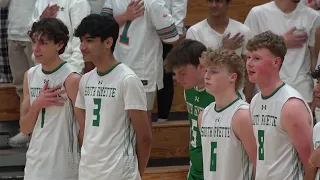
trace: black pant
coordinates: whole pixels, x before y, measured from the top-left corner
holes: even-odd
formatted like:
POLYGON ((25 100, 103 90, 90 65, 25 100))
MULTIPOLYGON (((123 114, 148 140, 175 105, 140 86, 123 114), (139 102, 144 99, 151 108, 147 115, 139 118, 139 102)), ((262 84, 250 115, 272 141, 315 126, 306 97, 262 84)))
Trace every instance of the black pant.
MULTIPOLYGON (((172 73, 168 73, 164 71, 163 82, 165 87, 157 92, 158 112, 158 118, 164 119, 168 119, 169 113, 171 108, 173 97, 174 92, 173 75, 172 73)), ((163 57, 164 61, 167 55, 170 51, 172 49, 172 45, 166 44, 163 43, 163 57)))

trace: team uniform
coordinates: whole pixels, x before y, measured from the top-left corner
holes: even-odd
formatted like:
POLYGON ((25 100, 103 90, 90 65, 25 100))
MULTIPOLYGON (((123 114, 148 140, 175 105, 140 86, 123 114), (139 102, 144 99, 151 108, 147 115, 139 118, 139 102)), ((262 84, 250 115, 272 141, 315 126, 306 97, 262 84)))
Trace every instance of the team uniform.
POLYGON ((249 104, 242 100, 238 97, 237 99, 224 108, 220 110, 216 110, 216 106, 215 102, 211 104, 204 109, 202 117, 201 130, 201 140, 202 142, 204 179, 207 180, 221 179, 222 180, 250 180, 252 176, 252 165, 249 160, 249 157, 244 148, 240 140, 236 136, 232 128, 232 121, 235 114, 238 110, 243 109, 249 109, 249 104))
POLYGON ((317 12, 301 3, 299 3, 293 12, 286 14, 277 7, 274 1, 252 8, 247 17, 245 23, 255 35, 269 30, 278 35, 282 35, 289 31, 291 28, 296 27, 300 31, 305 31, 308 35, 308 41, 300 48, 288 49, 280 71, 280 78, 286 83, 294 88, 301 93, 304 99, 309 103, 311 103, 313 99, 313 80, 309 73, 310 71, 311 63, 309 47, 315 47, 315 35, 316 29, 320 24, 320 16, 317 12))
MULTIPOLYGON (((318 123, 314 126, 313 131, 313 141, 314 149, 318 148, 320 144, 320 123, 318 123)), ((320 170, 318 169, 316 177, 316 180, 320 180, 320 170)))
POLYGON ((208 93, 205 89, 200 90, 196 88, 191 88, 193 89, 189 89, 185 90, 185 100, 187 104, 188 115, 188 119, 190 123, 191 127, 190 128, 190 143, 189 147, 190 161, 190 167, 188 175, 188 180, 202 180, 204 179, 203 174, 203 163, 202 152, 201 139, 200 132, 198 126, 198 116, 200 112, 210 104, 215 101, 214 97, 208 93))
MULTIPOLYGON (((168 10, 165 6, 165 2, 162 0, 144 0, 144 6, 145 10, 144 15, 132 21, 127 21, 124 25, 120 27, 119 36, 115 47, 114 56, 133 70, 142 82, 144 86, 145 92, 154 94, 151 103, 148 96, 148 110, 152 109, 155 95, 154 93, 157 89, 163 89, 163 65, 162 52, 163 52, 161 40, 166 43, 170 43, 178 40, 179 36, 173 19, 168 10)), ((123 14, 126 10, 131 0, 106 0, 106 1, 101 13, 103 15, 110 15, 117 16, 123 14)))
MULTIPOLYGON (((24 179, 27 180, 78 180, 78 168, 80 157, 80 150, 77 136, 78 130, 77 122, 74 115, 73 106, 71 100, 67 97, 67 93, 60 96, 67 99, 63 106, 52 106, 44 108, 40 111, 35 125, 33 129, 31 141, 26 156, 27 161, 26 162, 24 179)), ((48 87, 51 88, 63 83, 61 90, 65 89, 64 82, 70 74, 76 72, 75 68, 64 61, 63 63, 54 70, 50 72, 46 72, 42 70, 42 64, 38 65, 29 69, 28 74, 28 81, 30 104, 32 104, 38 96, 45 83, 48 82, 48 87)))
POLYGON ((257 150, 256 179, 259 180, 303 180, 303 164, 299 158, 298 153, 293 143, 288 134, 281 124, 281 111, 286 102, 291 98, 296 98, 303 101, 310 114, 310 125, 313 124, 313 117, 308 105, 300 93, 287 84, 283 83, 269 96, 263 97, 260 92, 252 99, 250 107, 250 112, 253 123, 254 130, 257 146, 257 150))
MULTIPOLYGON (((190 27, 187 32, 186 37, 187 39, 191 39, 196 40, 202 43, 208 48, 218 49, 218 48, 222 46, 222 41, 225 36, 229 33, 232 38, 235 34, 240 33, 244 36, 244 40, 243 45, 239 48, 235 50, 236 54, 240 56, 242 55, 246 55, 246 47, 247 43, 253 36, 252 32, 251 31, 247 26, 239 22, 229 18, 229 22, 227 27, 224 32, 222 34, 216 31, 212 28, 210 26, 208 23, 207 19, 205 19, 190 27)), ((245 99, 243 92, 243 87, 239 89, 242 99, 245 99)))
POLYGON ((123 64, 118 63, 105 73, 99 73, 96 68, 82 76, 76 103, 76 107, 80 108, 85 110, 85 127, 83 143, 81 151, 81 158, 79 168, 79 180, 98 180, 102 179, 127 180, 142 180, 138 168, 138 161, 136 153, 136 136, 129 117, 129 110, 141 110, 146 111, 146 96, 141 82, 130 68, 123 64))

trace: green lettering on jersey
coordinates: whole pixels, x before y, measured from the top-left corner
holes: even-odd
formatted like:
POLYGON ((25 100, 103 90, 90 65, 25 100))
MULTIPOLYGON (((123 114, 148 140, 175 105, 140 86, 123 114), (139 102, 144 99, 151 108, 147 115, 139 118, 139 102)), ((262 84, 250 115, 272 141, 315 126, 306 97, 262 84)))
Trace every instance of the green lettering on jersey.
POLYGON ((211 142, 211 152, 210 167, 210 171, 216 171, 217 154, 216 152, 217 146, 217 142, 211 142))
POLYGON ((101 99, 99 98, 94 98, 93 100, 95 105, 97 105, 97 109, 96 107, 93 111, 93 115, 96 116, 96 119, 93 120, 92 126, 96 126, 99 127, 100 119, 100 115, 101 103, 101 99))
POLYGON ((120 40, 118 41, 124 44, 129 45, 129 42, 130 38, 128 36, 128 31, 130 26, 132 22, 133 21, 126 21, 126 23, 125 23, 123 31, 121 35, 120 36, 120 40))
POLYGON ((259 142, 258 156, 259 160, 264 160, 264 140, 265 142, 264 134, 264 130, 258 130, 258 144, 259 142))

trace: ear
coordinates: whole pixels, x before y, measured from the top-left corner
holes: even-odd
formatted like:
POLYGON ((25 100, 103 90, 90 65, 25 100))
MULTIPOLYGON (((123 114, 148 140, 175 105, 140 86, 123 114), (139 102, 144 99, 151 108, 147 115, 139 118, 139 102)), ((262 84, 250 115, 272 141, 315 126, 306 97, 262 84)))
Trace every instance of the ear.
POLYGON ((280 68, 282 64, 282 59, 280 57, 276 57, 273 63, 274 63, 274 65, 277 69, 281 69, 280 68))
POLYGON ((230 83, 236 82, 236 81, 238 77, 236 76, 238 76, 237 73, 232 73, 229 80, 230 83))
POLYGON ((203 71, 205 70, 205 68, 204 64, 202 64, 200 63, 197 68, 198 70, 203 71))
POLYGON ((62 49, 64 45, 62 41, 61 40, 58 44, 57 42, 57 52, 58 52, 62 49))
POLYGON ((108 37, 104 42, 105 46, 107 49, 111 49, 112 46, 114 42, 112 37, 108 37))

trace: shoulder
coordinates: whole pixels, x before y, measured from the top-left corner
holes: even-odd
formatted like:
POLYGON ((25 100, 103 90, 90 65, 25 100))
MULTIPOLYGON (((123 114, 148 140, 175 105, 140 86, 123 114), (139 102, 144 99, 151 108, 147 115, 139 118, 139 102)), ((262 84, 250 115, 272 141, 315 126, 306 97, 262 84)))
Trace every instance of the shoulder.
POLYGON ((302 116, 307 114, 309 116, 308 108, 305 102, 301 99, 297 97, 290 97, 284 104, 281 111, 281 116, 287 119, 296 119, 302 116))
POLYGON ((251 29, 244 24, 240 22, 233 19, 229 19, 232 21, 234 28, 236 28, 241 32, 246 34, 251 33, 251 29))
POLYGON ((208 19, 205 19, 191 26, 188 30, 189 32, 189 30, 195 32, 196 32, 202 29, 204 26, 207 20, 208 19))
POLYGON ((81 75, 77 73, 71 73, 66 79, 66 83, 70 85, 74 85, 78 84, 81 78, 81 75))

